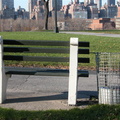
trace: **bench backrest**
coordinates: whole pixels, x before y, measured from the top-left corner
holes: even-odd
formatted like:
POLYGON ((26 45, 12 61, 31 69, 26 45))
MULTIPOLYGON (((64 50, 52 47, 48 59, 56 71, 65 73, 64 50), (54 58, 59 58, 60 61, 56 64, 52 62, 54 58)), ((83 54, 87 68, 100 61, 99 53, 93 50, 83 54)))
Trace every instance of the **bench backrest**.
MULTIPOLYGON (((37 40, 9 40, 5 39, 3 40, 4 48, 4 53, 5 53, 3 57, 4 60, 21 61, 29 61, 52 62, 69 62, 69 55, 65 55, 70 53, 70 42, 68 41, 55 41, 37 40), (43 54, 40 54, 41 53, 43 54)), ((83 49, 79 48, 78 53, 79 54, 89 54, 89 49, 83 49)), ((89 58, 78 58, 78 62, 81 63, 89 63, 89 58)), ((79 47, 89 47, 89 42, 79 42, 79 47)))

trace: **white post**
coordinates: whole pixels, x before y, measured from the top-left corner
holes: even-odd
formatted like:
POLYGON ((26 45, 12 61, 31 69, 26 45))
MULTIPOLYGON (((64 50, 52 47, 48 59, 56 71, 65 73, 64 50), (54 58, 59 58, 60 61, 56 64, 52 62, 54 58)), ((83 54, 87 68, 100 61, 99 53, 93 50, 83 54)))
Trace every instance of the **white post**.
POLYGON ((1 35, 0 37, 0 103, 3 103, 6 98, 6 91, 7 83, 7 79, 5 75, 4 65, 3 60, 3 41, 1 35))
POLYGON ((71 38, 70 41, 70 64, 69 73, 70 71, 69 76, 69 83, 68 98, 68 105, 76 105, 77 97, 77 93, 78 79, 78 47, 79 41, 78 43, 78 38, 71 38))

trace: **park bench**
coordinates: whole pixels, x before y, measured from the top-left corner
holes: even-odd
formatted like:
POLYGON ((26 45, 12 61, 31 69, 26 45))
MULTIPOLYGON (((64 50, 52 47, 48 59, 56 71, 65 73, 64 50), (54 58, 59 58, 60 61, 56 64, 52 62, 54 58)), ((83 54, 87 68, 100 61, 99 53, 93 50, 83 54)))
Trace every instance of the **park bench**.
POLYGON ((14 74, 17 75, 30 75, 49 76, 69 76, 69 80, 68 97, 68 104, 71 105, 76 105, 77 97, 77 85, 78 77, 88 77, 89 74, 88 71, 86 71, 78 70, 78 63, 89 63, 89 58, 80 58, 79 54, 89 54, 89 49, 83 48, 85 49, 78 48, 81 47, 89 47, 89 42, 80 42, 79 43, 78 38, 70 38, 70 42, 68 41, 58 41, 34 40, 12 40, 4 39, 3 41, 1 37, 0 40, 0 68, 1 66, 0 75, 0 103, 3 103, 6 98, 6 96, 7 82, 9 77, 14 74), (62 63, 64 62, 69 63, 69 70, 67 69, 60 69, 52 68, 54 69, 48 68, 31 67, 27 67, 21 66, 23 67, 8 65, 6 67, 6 63, 10 62, 9 61, 15 62, 13 61, 18 61, 18 65, 21 61, 27 62, 25 61, 32 61, 34 65, 34 63, 35 61, 40 62, 58 62, 62 63), (41 52, 42 54, 44 56, 41 56, 41 52), (54 54, 50 56, 49 57, 50 54, 54 54), (34 54, 38 54, 39 55, 34 55, 34 54))

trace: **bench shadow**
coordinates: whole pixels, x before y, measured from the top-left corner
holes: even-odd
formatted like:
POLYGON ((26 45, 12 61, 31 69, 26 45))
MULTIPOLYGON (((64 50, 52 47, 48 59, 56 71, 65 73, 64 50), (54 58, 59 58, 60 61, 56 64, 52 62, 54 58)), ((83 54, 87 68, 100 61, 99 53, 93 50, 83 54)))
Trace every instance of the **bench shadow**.
MULTIPOLYGON (((58 100, 67 100, 68 98, 68 92, 62 92, 64 93, 54 95, 44 96, 31 97, 27 97, 13 98, 6 99, 4 103, 3 104, 18 103, 32 102, 43 101, 58 100)), ((83 98, 87 99, 88 98, 89 100, 90 96, 97 96, 98 95, 97 91, 78 91, 78 95, 77 99, 79 99, 79 103, 80 103, 80 99, 85 99, 83 98)))

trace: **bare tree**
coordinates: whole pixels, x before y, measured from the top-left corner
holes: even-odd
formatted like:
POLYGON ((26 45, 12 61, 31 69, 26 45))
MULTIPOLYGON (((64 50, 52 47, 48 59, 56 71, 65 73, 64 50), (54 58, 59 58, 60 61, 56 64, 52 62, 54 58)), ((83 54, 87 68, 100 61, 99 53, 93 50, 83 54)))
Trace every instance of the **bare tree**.
POLYGON ((106 22, 105 24, 104 22, 103 29, 106 30, 110 30, 115 29, 115 23, 113 22, 106 22))
POLYGON ((45 10, 45 20, 44 29, 47 30, 48 30, 48 23, 49 11, 49 0, 42 0, 43 4, 44 2, 45 10))
POLYGON ((86 21, 88 20, 77 18, 73 18, 75 19, 69 19, 65 20, 66 24, 65 29, 68 30, 87 30, 89 26, 90 23, 86 21))

